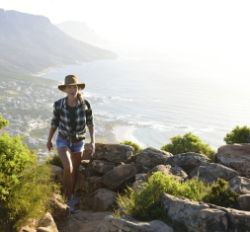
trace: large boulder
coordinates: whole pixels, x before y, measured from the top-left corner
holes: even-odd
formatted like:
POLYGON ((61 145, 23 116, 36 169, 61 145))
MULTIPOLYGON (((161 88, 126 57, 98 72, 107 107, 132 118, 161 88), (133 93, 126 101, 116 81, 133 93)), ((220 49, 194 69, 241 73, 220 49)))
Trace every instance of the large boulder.
POLYGON ((204 162, 211 163, 212 161, 205 155, 192 152, 188 152, 188 153, 179 154, 168 158, 165 162, 164 165, 178 166, 182 168, 183 170, 189 174, 189 172, 193 170, 200 162, 204 162))
POLYGON ((106 173, 104 175, 102 179, 103 183, 109 188, 112 189, 116 189, 128 180, 135 176, 135 175, 137 172, 136 168, 131 164, 124 164, 126 165, 121 165, 106 173))
POLYGON ((64 218, 68 215, 70 211, 69 212, 69 207, 65 204, 61 195, 59 194, 54 193, 50 198, 48 202, 48 204, 51 210, 51 215, 52 213, 53 218, 64 218))
POLYGON ((248 211, 250 211, 250 194, 243 194, 245 195, 240 195, 237 199, 237 201, 241 210, 248 211))
POLYGON ((83 155, 83 159, 89 159, 100 160, 104 159, 114 163, 118 164, 122 162, 126 163, 133 154, 133 152, 134 148, 130 146, 121 144, 111 144, 99 143, 94 144, 96 145, 95 153, 93 157, 90 156, 89 144, 86 144, 85 146, 85 150, 83 155))
POLYGON ((89 197, 88 201, 90 208, 95 211, 106 211, 112 209, 116 198, 117 193, 111 190, 103 188, 101 188, 92 193, 93 194, 89 197))
POLYGON ((226 212, 218 209, 211 209, 208 204, 200 202, 196 202, 183 197, 177 197, 167 194, 163 194, 162 199, 162 203, 165 210, 166 208, 167 216, 169 217, 174 221, 181 222, 185 224, 190 231, 195 232, 228 232, 228 220, 226 212))
POLYGON ((217 154, 218 161, 224 165, 225 165, 237 171, 241 176, 250 177, 250 144, 231 144, 227 145, 224 145, 220 147, 219 148, 217 154))
POLYGON ((91 176, 86 179, 84 184, 85 188, 84 188, 87 193, 91 193, 100 188, 106 187, 105 186, 102 181, 102 177, 100 176, 91 176))
POLYGON ((250 194, 250 179, 249 179, 245 177, 237 176, 235 177, 229 181, 229 184, 230 188, 239 194, 250 194))
POLYGON ((142 152, 137 154, 135 163, 138 165, 140 164, 150 169, 158 165, 163 164, 167 158, 173 156, 171 153, 161 150, 151 147, 144 149, 142 152))
POLYGON ((96 232, 105 232, 116 231, 137 232, 174 232, 173 228, 164 223, 164 222, 157 220, 152 221, 148 222, 144 222, 138 221, 130 217, 122 218, 117 218, 110 216, 106 216, 95 231, 96 232))
POLYGON ((237 176, 238 176, 238 172, 237 172, 234 170, 223 165, 214 163, 210 163, 200 162, 197 166, 190 174, 191 178, 192 177, 198 176, 199 180, 202 180, 206 182, 212 183, 216 182, 218 178, 228 181, 237 176))
POLYGON ((93 170, 101 174, 104 174, 109 171, 113 169, 116 165, 113 163, 108 161, 102 160, 93 160, 92 164, 91 162, 92 168, 93 170))
POLYGON ((245 232, 250 231, 250 212, 248 211, 239 210, 230 208, 227 208, 210 204, 210 207, 216 209, 224 211, 227 215, 228 221, 228 232, 245 232))
POLYGON ((162 173, 166 176, 170 176, 168 175, 174 176, 175 179, 181 181, 187 180, 188 176, 182 168, 177 166, 171 167, 173 166, 167 165, 158 165, 152 169, 148 172, 147 173, 147 178, 149 178, 154 172, 158 172, 158 171, 162 173))
POLYGON ((53 218, 50 213, 46 213, 44 217, 39 221, 38 225, 37 232, 58 232, 58 230, 53 218))

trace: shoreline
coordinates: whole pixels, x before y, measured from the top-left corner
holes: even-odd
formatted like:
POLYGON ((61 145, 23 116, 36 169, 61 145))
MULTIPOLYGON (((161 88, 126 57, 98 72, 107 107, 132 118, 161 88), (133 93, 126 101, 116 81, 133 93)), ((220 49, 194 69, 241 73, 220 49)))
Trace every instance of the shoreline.
POLYGON ((126 141, 130 141, 135 143, 139 145, 142 148, 146 148, 146 145, 137 139, 133 134, 134 130, 136 130, 136 128, 135 126, 127 125, 118 125, 120 124, 114 126, 113 132, 118 142, 118 143, 126 141))

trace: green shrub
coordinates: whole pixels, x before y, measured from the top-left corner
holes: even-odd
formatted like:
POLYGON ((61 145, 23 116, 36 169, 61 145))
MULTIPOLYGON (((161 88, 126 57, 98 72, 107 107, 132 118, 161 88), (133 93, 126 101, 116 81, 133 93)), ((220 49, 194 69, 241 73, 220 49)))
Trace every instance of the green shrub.
POLYGON ((122 209, 124 213, 140 220, 152 220, 161 218, 165 217, 164 212, 161 206, 161 197, 163 193, 167 193, 176 196, 181 196, 197 201, 204 201, 212 203, 216 203, 217 205, 230 207, 236 203, 237 194, 228 187, 227 182, 220 180, 216 183, 212 185, 207 185, 200 181, 196 178, 189 180, 185 182, 180 182, 175 180, 173 176, 166 176, 159 172, 155 172, 148 180, 148 182, 143 184, 143 188, 136 191, 130 188, 123 194, 118 194, 116 201, 117 205, 122 209))
POLYGON ((27 145, 22 143, 22 138, 18 136, 14 137, 9 136, 6 132, 0 136, 0 199, 5 200, 13 186, 14 185, 19 183, 20 177, 23 171, 30 166, 35 165, 37 158, 34 152, 27 149, 27 145))
POLYGON ((62 168, 63 170, 63 165, 58 155, 59 154, 54 153, 52 156, 48 157, 45 163, 47 164, 51 164, 62 168))
POLYGON ((4 119, 3 118, 1 114, 0 115, 0 131, 2 129, 9 124, 9 121, 8 121, 4 119))
POLYGON ((212 185, 207 194, 203 196, 202 200, 205 202, 211 203, 217 205, 225 207, 236 207, 237 198, 239 195, 228 186, 228 182, 222 179, 218 179, 218 181, 214 184, 212 185))
MULTIPOLYGON (((0 219, 1 231, 7 231, 11 232, 18 228, 22 225, 26 223, 28 219, 34 218, 39 219, 47 211, 46 204, 49 198, 49 195, 57 189, 53 182, 50 181, 51 175, 51 169, 46 165, 38 166, 37 162, 37 158, 34 152, 27 149, 27 145, 22 143, 23 138, 18 136, 14 137, 9 136, 7 133, 3 133, 0 137, 0 219)), ((0 117, 0 125, 6 125, 6 123, 0 117)))
POLYGON ((133 154, 135 154, 140 153, 143 149, 137 144, 131 141, 123 141, 125 142, 120 142, 120 144, 129 145, 127 146, 132 146, 134 149, 133 154))
POLYGON ((211 149, 209 145, 202 142, 202 141, 199 137, 192 134, 193 133, 188 133, 183 136, 180 136, 180 135, 170 138, 171 142, 162 146, 161 149, 162 150, 172 153, 174 155, 175 155, 188 152, 192 152, 199 153, 203 154, 207 156, 211 159, 214 160, 214 157, 215 151, 211 149))
POLYGON ((9 214, 8 215, 13 224, 15 228, 19 228, 21 226, 26 224, 29 219, 38 219, 42 217, 49 209, 47 204, 48 200, 52 193, 58 191, 58 187, 52 181, 52 172, 51 168, 47 165, 44 164, 40 166, 36 166, 26 169, 22 174, 18 184, 14 185, 8 197, 7 206, 9 214))
POLYGON ((227 133, 225 139, 224 137, 224 141, 228 144, 237 143, 244 143, 248 142, 246 140, 248 136, 249 134, 250 136, 250 128, 246 126, 241 127, 237 126, 229 133, 227 133))

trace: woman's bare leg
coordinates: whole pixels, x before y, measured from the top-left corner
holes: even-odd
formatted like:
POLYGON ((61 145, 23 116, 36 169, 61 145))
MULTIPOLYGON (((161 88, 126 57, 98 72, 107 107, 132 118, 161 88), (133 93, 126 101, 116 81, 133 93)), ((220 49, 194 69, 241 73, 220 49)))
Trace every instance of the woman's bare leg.
POLYGON ((66 195, 67 200, 71 198, 72 190, 73 171, 73 165, 72 163, 70 150, 66 147, 59 147, 57 148, 59 157, 63 165, 64 170, 63 171, 63 186, 65 197, 66 195))
POLYGON ((73 167, 72 178, 72 186, 71 184, 72 189, 71 190, 73 194, 74 190, 74 189, 77 182, 78 173, 79 167, 81 163, 81 159, 83 154, 83 152, 77 152, 79 153, 75 153, 71 154, 71 159, 73 167))

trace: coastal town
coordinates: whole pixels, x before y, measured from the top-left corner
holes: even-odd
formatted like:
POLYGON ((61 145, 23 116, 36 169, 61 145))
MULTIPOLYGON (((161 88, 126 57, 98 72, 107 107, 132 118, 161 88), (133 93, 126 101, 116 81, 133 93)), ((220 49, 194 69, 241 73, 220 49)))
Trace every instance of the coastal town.
MULTIPOLYGON (((57 85, 45 84, 39 84, 24 80, 18 80, 9 82, 5 81, 0 81, 0 114, 2 114, 3 118, 9 121, 9 125, 2 130, 1 133, 6 132, 13 136, 20 136, 25 137, 23 141, 27 144, 29 149, 36 151, 37 155, 41 160, 48 156, 48 152, 46 149, 46 145, 52 113, 54 101, 65 96, 64 92, 58 91, 57 85)), ((115 136, 112 131, 114 123, 107 121, 103 121, 99 115, 95 115, 95 126, 96 136, 100 142, 115 142, 116 140, 115 136)), ((99 103, 99 99, 95 98, 87 99, 94 105, 99 103)), ((87 136, 86 141, 89 140, 87 136)))

